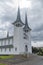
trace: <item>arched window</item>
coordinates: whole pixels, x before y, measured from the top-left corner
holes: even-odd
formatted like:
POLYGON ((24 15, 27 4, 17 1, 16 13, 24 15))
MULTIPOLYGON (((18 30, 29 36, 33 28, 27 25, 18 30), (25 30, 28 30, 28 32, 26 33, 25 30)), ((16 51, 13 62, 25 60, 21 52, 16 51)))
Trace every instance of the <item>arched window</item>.
POLYGON ((10 53, 11 52, 11 48, 9 48, 10 53))

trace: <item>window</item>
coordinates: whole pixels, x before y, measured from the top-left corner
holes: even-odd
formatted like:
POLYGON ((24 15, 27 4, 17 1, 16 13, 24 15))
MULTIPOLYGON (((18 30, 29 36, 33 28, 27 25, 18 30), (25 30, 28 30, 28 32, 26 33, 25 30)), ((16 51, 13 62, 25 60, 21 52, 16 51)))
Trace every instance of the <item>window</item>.
POLYGON ((25 36, 24 39, 27 39, 25 36))
POLYGON ((12 40, 12 45, 13 43, 13 38, 12 40))
POLYGON ((19 25, 21 24, 16 24, 17 27, 21 26, 19 25))
POLYGON ((1 51, 2 53, 2 49, 1 47, 1 51))
POLYGON ((21 27, 23 25, 21 23, 17 23, 15 24, 17 27, 21 27))
POLYGON ((28 36, 25 32, 24 35, 23 39, 24 37, 24 39, 28 39, 28 36))
POLYGON ((6 52, 6 47, 5 50, 6 52))
POLYGON ((11 48, 9 48, 9 51, 11 51, 11 48))
POLYGON ((28 32, 28 30, 25 30, 25 32, 28 32))
POLYGON ((17 51, 17 48, 15 48, 15 51, 17 51))
POLYGON ((4 44, 5 46, 6 44, 6 39, 4 44))
POLYGON ((8 46, 10 43, 10 39, 8 39, 8 46))
POLYGON ((3 39, 1 42, 1 47, 3 44, 3 39))

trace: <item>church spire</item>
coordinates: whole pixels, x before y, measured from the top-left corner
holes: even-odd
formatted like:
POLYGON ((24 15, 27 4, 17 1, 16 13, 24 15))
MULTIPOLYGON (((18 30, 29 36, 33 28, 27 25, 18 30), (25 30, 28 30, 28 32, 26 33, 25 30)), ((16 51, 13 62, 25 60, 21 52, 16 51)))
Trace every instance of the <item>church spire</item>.
POLYGON ((20 27, 24 25, 24 24, 21 20, 20 12, 20 8, 18 6, 17 18, 16 20, 13 24, 17 26, 18 27, 20 27))
POLYGON ((28 23, 27 18, 27 13, 25 13, 25 27, 29 28, 28 27, 28 23))
POLYGON ((19 21, 21 19, 20 14, 20 8, 18 7, 17 19, 19 21))
POLYGON ((25 25, 23 29, 25 29, 23 30, 29 32, 27 31, 31 30, 29 26, 28 25, 27 14, 26 12, 25 15, 25 25))

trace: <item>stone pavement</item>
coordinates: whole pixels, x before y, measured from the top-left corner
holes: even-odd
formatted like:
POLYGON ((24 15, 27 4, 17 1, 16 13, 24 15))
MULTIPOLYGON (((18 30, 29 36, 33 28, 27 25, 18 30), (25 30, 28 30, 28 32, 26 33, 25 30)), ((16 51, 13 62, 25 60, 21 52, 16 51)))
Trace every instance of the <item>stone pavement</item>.
POLYGON ((0 60, 0 63, 4 63, 8 65, 43 65, 43 56, 31 55, 33 56, 31 56, 28 58, 24 58, 18 57, 10 59, 2 60, 0 60))

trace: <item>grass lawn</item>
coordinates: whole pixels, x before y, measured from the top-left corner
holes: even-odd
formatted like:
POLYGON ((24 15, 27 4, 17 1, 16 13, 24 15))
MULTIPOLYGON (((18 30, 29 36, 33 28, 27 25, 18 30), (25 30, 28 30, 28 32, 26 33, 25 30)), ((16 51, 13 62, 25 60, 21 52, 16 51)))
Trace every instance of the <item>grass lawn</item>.
POLYGON ((9 55, 7 56, 0 56, 0 59, 6 59, 13 58, 15 56, 13 55, 9 55))
POLYGON ((0 63, 0 65, 6 65, 1 63, 0 63))

